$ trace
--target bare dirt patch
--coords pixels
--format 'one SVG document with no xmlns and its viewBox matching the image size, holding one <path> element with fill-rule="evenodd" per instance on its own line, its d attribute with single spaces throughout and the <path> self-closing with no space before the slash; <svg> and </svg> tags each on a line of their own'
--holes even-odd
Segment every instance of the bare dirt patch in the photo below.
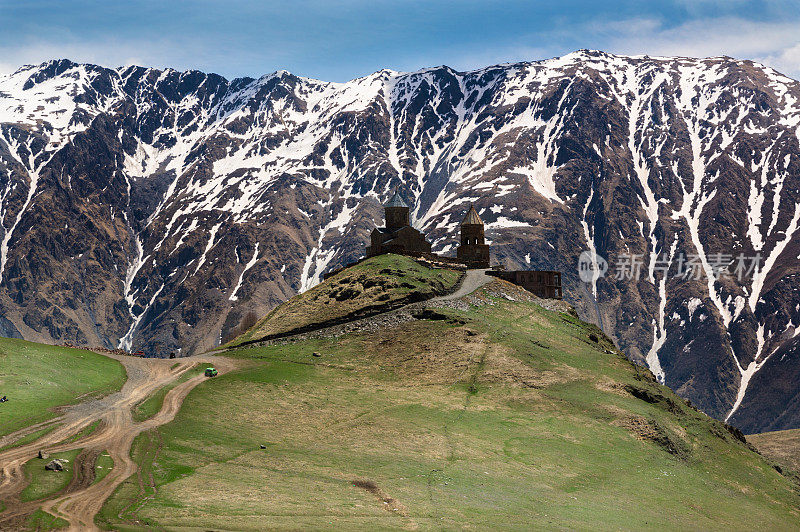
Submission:
<svg viewBox="0 0 800 532">
<path fill-rule="evenodd" d="M 63 493 L 73 493 L 87 488 L 94 482 L 97 460 L 103 450 L 97 449 L 85 449 L 77 456 L 73 466 L 73 476 Z"/>
<path fill-rule="evenodd" d="M 488 350 L 482 375 L 482 380 L 500 382 L 531 388 L 545 388 L 556 384 L 560 384 L 586 378 L 579 370 L 562 363 L 554 364 L 553 369 L 543 370 L 536 370 L 510 354 L 511 350 L 493 343 Z"/>
<path fill-rule="evenodd" d="M 459 328 L 444 327 L 437 331 L 435 336 L 431 336 L 431 329 L 414 322 L 410 322 L 389 330 L 382 331 L 377 335 L 373 350 L 368 356 L 379 366 L 391 370 L 405 382 L 412 384 L 451 384 L 466 379 L 470 374 L 469 369 L 481 359 L 485 350 L 486 335 L 477 335 L 463 327 Z"/>
<path fill-rule="evenodd" d="M 680 458 L 687 458 L 690 451 L 688 446 L 682 438 L 668 429 L 664 427 L 655 420 L 632 414 L 629 414 L 623 418 L 618 419 L 612 422 L 612 424 L 626 429 L 639 440 L 655 443 L 671 454 Z"/>
<path fill-rule="evenodd" d="M 384 509 L 389 512 L 404 516 L 407 516 L 407 510 L 405 506 L 395 499 L 389 496 L 372 480 L 364 480 L 360 479 L 352 481 L 353 485 L 364 490 L 378 498 L 383 504 Z"/>
<path fill-rule="evenodd" d="M 623 384 L 617 382 L 609 379 L 602 379 L 594 383 L 596 388 L 601 391 L 611 393 L 623 397 L 627 397 L 629 394 L 625 389 Z"/>
</svg>

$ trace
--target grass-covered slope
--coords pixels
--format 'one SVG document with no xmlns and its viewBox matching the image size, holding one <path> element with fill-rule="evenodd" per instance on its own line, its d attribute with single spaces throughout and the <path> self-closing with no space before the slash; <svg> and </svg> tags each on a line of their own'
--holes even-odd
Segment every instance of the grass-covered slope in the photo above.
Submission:
<svg viewBox="0 0 800 532">
<path fill-rule="evenodd" d="M 103 395 L 120 389 L 126 379 L 125 368 L 115 360 L 89 351 L 59 347 L 13 339 L 0 338 L 0 397 L 7 396 L 8 402 L 0 403 L 0 437 L 27 426 L 46 420 L 54 415 L 53 408 L 77 402 L 84 399 L 90 394 Z"/>
<path fill-rule="evenodd" d="M 800 429 L 777 431 L 751 435 L 746 438 L 764 455 L 773 460 L 782 466 L 791 470 L 800 476 Z"/>
<path fill-rule="evenodd" d="M 568 314 L 545 311 L 517 288 L 498 280 L 472 296 L 459 308 L 442 308 L 428 316 L 439 319 L 406 322 L 381 331 L 261 347 L 243 348 L 228 354 L 251 361 L 247 368 L 207 381 L 192 391 L 174 422 L 139 438 L 133 452 L 144 473 L 127 480 L 108 502 L 98 521 L 117 530 L 145 525 L 175 529 L 361 528 L 484 529 L 566 528 L 571 529 L 787 529 L 800 522 L 800 498 L 793 484 L 718 422 L 698 412 L 642 370 L 622 358 L 598 329 Z"/>
<path fill-rule="evenodd" d="M 303 331 L 319 326 L 370 315 L 378 311 L 417 301 L 421 301 L 445 292 L 456 284 L 461 275 L 457 272 L 445 269 L 431 269 L 419 264 L 410 257 L 388 254 L 371 258 L 344 270 L 333 276 L 323 283 L 277 307 L 247 332 L 229 344 L 233 346 L 283 334 L 292 331 Z"/>
</svg>

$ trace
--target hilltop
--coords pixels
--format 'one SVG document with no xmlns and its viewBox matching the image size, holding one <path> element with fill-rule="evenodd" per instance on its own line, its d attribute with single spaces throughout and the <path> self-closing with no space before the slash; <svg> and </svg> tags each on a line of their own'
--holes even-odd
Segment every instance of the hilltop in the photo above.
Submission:
<svg viewBox="0 0 800 532">
<path fill-rule="evenodd" d="M 269 313 L 254 326 L 227 345 L 232 346 L 323 328 L 384 312 L 445 293 L 456 286 L 463 273 L 447 269 L 431 269 L 407 257 L 392 254 L 378 256 L 345 269 L 330 277 L 326 282 L 292 298 Z"/>
</svg>

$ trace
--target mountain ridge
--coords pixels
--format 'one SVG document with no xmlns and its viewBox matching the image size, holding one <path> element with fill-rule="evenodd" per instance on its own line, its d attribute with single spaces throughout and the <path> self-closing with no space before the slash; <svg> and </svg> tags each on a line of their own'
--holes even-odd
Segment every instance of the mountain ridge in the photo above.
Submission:
<svg viewBox="0 0 800 532">
<path fill-rule="evenodd" d="M 800 366 L 793 342 L 798 311 L 793 253 L 797 249 L 800 99 L 799 83 L 753 62 L 728 59 L 657 58 L 579 51 L 557 59 L 493 66 L 461 73 L 442 67 L 395 75 L 384 71 L 343 83 L 310 80 L 280 71 L 257 79 L 130 67 L 112 70 L 56 60 L 0 79 L 0 213 L 3 238 L 0 250 L 0 312 L 4 334 L 38 340 L 194 352 L 212 347 L 249 312 L 262 313 L 318 282 L 323 272 L 359 258 L 369 230 L 381 220 L 380 203 L 397 186 L 412 203 L 412 222 L 430 236 L 436 252 L 452 253 L 458 218 L 469 201 L 477 204 L 497 261 L 509 268 L 562 269 L 566 295 L 582 316 L 600 324 L 632 360 L 648 364 L 663 381 L 709 413 L 751 430 L 786 428 L 800 422 L 785 375 Z M 580 251 L 608 258 L 626 253 L 641 255 L 646 271 L 642 279 L 593 278 L 587 285 L 578 278 L 576 266 Z M 764 253 L 764 265 L 745 281 L 717 278 L 709 259 L 717 253 Z M 653 268 L 659 256 L 673 265 L 678 256 L 697 254 L 702 278 L 680 281 Z"/>
<path fill-rule="evenodd" d="M 573 56 L 595 56 L 636 60 L 670 61 L 677 60 L 702 61 L 732 61 L 751 64 L 760 68 L 773 70 L 782 76 L 800 82 L 800 81 L 775 69 L 759 61 L 742 59 L 723 54 L 702 57 L 692 56 L 675 56 L 640 54 L 617 54 L 598 49 L 583 48 L 575 50 L 564 55 L 547 58 L 495 63 L 479 68 L 459 70 L 446 64 L 420 68 L 415 70 L 397 70 L 390 68 L 384 68 L 342 81 L 336 81 L 298 74 L 286 69 L 280 69 L 255 77 L 248 75 L 229 77 L 212 71 L 208 72 L 194 68 L 182 69 L 170 67 L 153 67 L 133 63 L 125 65 L 111 66 L 95 63 L 78 61 L 65 57 L 50 59 L 40 63 L 31 63 L 22 65 L 14 71 L 0 75 L 10 77 L 27 70 L 41 69 L 46 66 L 63 63 L 75 66 L 95 67 L 119 72 L 130 69 L 143 70 L 152 70 L 165 73 L 188 74 L 199 74 L 218 77 L 232 83 L 236 81 L 252 82 L 287 75 L 306 81 L 340 85 L 384 74 L 395 76 L 422 74 L 443 69 L 460 75 L 477 73 L 492 69 L 535 64 L 567 58 Z"/>
</svg>

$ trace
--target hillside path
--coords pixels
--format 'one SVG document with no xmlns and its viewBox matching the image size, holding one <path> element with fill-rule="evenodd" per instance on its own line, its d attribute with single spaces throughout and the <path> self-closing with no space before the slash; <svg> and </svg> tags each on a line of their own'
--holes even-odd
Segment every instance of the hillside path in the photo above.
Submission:
<svg viewBox="0 0 800 532">
<path fill-rule="evenodd" d="M 67 521 L 71 530 L 98 530 L 93 520 L 106 500 L 122 482 L 136 472 L 138 466 L 129 455 L 134 438 L 143 432 L 167 423 L 174 419 L 188 393 L 207 378 L 201 373 L 176 385 L 165 396 L 160 411 L 149 419 L 139 422 L 133 421 L 132 408 L 162 387 L 171 384 L 197 364 L 214 364 L 220 374 L 234 369 L 234 361 L 214 355 L 200 355 L 178 359 L 150 359 L 106 354 L 122 363 L 129 377 L 120 391 L 100 399 L 93 399 L 67 408 L 64 414 L 49 422 L 55 427 L 37 440 L 0 453 L 0 500 L 7 506 L 0 516 L 0 529 L 17 529 L 23 527 L 26 518 L 39 507 Z M 20 494 L 27 484 L 23 469 L 24 464 L 35 457 L 40 450 L 51 454 L 75 449 L 83 449 L 75 463 L 66 466 L 73 472 L 85 472 L 79 480 L 77 473 L 65 490 L 43 500 L 24 502 L 20 501 Z M 114 461 L 113 469 L 101 481 L 93 482 L 97 456 L 106 451 Z M 69 441 L 83 430 L 99 420 L 97 428 L 89 434 L 74 441 Z M 9 435 L 9 439 L 18 439 L 24 436 L 24 430 L 17 435 Z M 50 460 L 42 460 L 35 467 L 43 467 Z"/>
<path fill-rule="evenodd" d="M 487 269 L 477 269 L 475 270 L 467 270 L 460 287 L 453 293 L 437 297 L 431 299 L 431 301 L 449 301 L 458 299 L 467 295 L 498 278 L 486 275 Z"/>
</svg>

